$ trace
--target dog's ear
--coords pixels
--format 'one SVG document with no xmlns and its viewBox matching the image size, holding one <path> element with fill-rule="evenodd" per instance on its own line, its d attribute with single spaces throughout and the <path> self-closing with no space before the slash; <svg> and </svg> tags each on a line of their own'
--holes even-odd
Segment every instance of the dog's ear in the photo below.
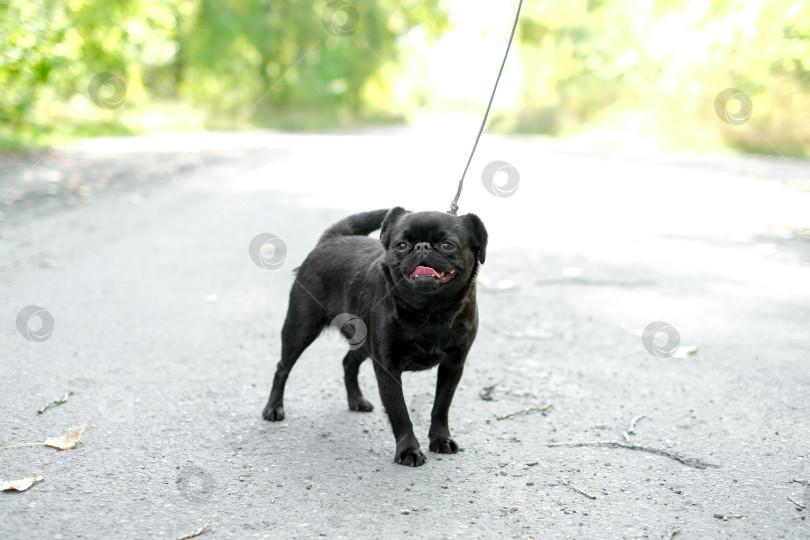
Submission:
<svg viewBox="0 0 810 540">
<path fill-rule="evenodd" d="M 391 227 L 403 216 L 409 212 L 403 208 L 398 206 L 393 208 L 388 211 L 381 225 L 380 240 L 384 248 L 388 250 L 391 237 Z"/>
<path fill-rule="evenodd" d="M 462 220 L 468 232 L 470 240 L 471 246 L 481 264 L 485 262 L 488 239 L 488 233 L 481 219 L 475 214 L 470 213 L 462 216 Z"/>
</svg>

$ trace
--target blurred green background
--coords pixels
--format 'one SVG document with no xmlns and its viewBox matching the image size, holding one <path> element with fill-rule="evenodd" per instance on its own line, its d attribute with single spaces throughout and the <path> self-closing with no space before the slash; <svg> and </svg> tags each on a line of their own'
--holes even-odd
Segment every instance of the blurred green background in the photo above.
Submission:
<svg viewBox="0 0 810 540">
<path fill-rule="evenodd" d="M 0 9 L 0 148 L 55 144 L 80 136 L 182 130 L 271 128 L 317 130 L 406 122 L 429 112 L 482 113 L 507 39 L 517 2 L 474 2 L 427 0 L 333 2 L 301 0 L 1 0 Z M 500 132 L 539 133 L 581 139 L 601 146 L 707 150 L 727 149 L 805 157 L 810 150 L 810 0 L 595 0 L 553 1 L 527 0 L 490 127 Z M 728 124 L 716 113 L 715 99 L 726 88 L 737 88 L 751 99 L 750 119 L 743 100 L 731 99 L 725 112 L 742 120 Z"/>
</svg>

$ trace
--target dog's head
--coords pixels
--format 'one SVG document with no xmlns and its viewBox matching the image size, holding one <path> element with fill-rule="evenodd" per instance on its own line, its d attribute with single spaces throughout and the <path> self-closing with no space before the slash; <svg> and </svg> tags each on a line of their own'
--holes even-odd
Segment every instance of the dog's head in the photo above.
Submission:
<svg viewBox="0 0 810 540">
<path fill-rule="evenodd" d="M 399 290 L 411 291 L 421 295 L 453 294 L 464 289 L 475 275 L 479 264 L 485 261 L 488 234 L 482 222 L 474 213 L 459 216 L 433 211 L 411 213 L 400 207 L 395 207 L 388 212 L 381 226 L 380 240 L 386 251 L 386 261 L 390 274 Z"/>
</svg>

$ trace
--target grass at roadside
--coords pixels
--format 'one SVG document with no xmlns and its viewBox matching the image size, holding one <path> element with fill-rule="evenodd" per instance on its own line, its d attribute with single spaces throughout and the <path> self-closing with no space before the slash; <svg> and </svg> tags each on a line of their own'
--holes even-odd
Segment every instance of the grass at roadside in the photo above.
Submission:
<svg viewBox="0 0 810 540">
<path fill-rule="evenodd" d="M 86 107 L 76 111 L 70 109 L 54 107 L 40 113 L 36 123 L 13 130 L 9 125 L 0 125 L 0 151 L 13 151 L 41 147 L 59 147 L 84 138 L 107 136 L 122 136 L 166 132 L 196 132 L 210 130 L 228 130 L 274 129 L 296 132 L 349 130 L 373 126 L 400 125 L 406 122 L 406 117 L 401 114 L 382 111 L 375 111 L 356 117 L 330 110 L 273 110 L 262 108 L 240 114 L 213 113 L 179 102 L 168 101 L 134 106 L 127 105 L 118 110 L 98 110 Z"/>
</svg>

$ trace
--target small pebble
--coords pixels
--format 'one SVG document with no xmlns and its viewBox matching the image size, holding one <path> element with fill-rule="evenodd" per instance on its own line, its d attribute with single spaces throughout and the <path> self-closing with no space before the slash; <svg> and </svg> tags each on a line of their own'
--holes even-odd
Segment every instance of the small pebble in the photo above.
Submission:
<svg viewBox="0 0 810 540">
<path fill-rule="evenodd" d="M 529 486 L 534 486 L 535 483 L 531 481 L 529 482 L 527 482 L 526 485 Z"/>
</svg>

